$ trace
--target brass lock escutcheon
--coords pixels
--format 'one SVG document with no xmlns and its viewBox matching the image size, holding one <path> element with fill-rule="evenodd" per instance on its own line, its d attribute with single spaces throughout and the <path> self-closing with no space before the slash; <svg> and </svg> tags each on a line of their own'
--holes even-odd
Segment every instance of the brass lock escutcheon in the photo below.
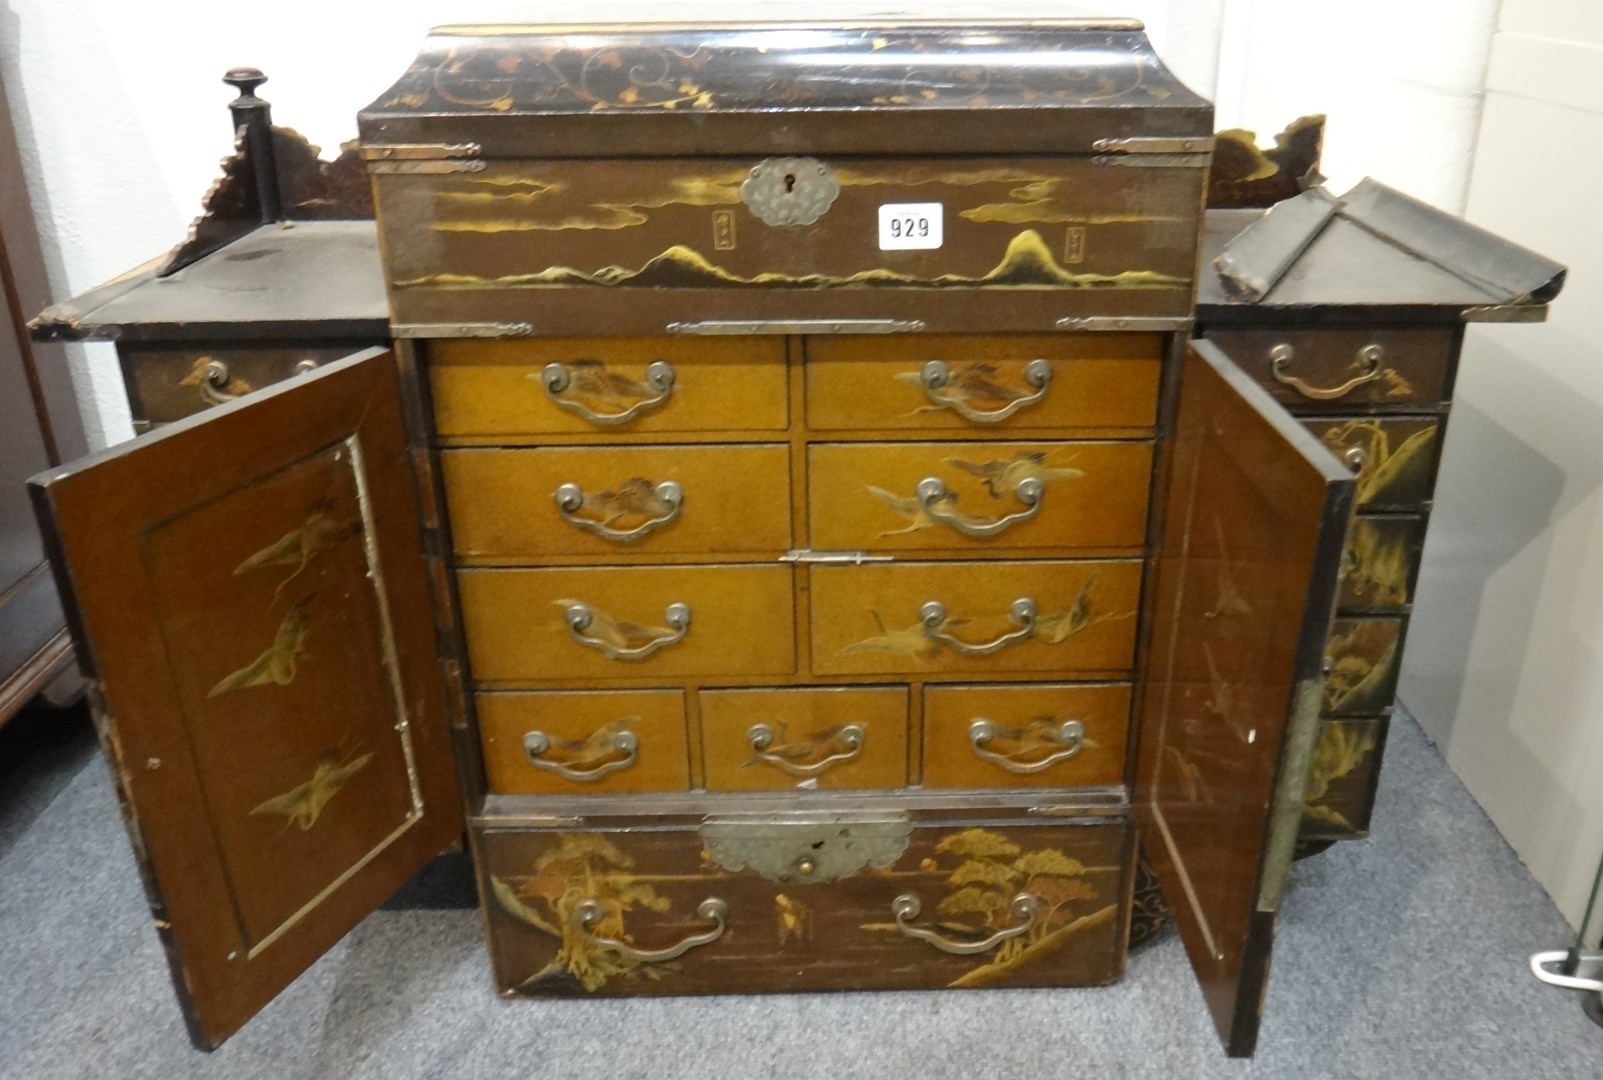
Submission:
<svg viewBox="0 0 1603 1080">
<path fill-rule="evenodd" d="M 814 224 L 829 210 L 840 192 L 840 184 L 826 164 L 811 157 L 768 158 L 754 166 L 740 188 L 741 199 L 759 219 L 771 226 L 797 226 Z"/>
<path fill-rule="evenodd" d="M 720 868 L 734 873 L 748 868 L 767 879 L 790 884 L 828 883 L 857 873 L 866 868 L 889 868 L 907 851 L 914 825 L 905 813 L 841 813 L 799 811 L 779 814 L 732 814 L 707 817 L 698 831 L 707 856 Z"/>
</svg>

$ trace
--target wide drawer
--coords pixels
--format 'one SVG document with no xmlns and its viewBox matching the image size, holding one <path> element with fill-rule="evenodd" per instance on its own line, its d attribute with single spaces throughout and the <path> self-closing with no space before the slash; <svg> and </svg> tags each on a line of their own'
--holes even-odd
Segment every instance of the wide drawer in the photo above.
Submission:
<svg viewBox="0 0 1603 1080">
<path fill-rule="evenodd" d="M 1404 620 L 1400 618 L 1339 618 L 1334 621 L 1326 652 L 1331 668 L 1324 698 L 1324 714 L 1331 716 L 1358 716 L 1388 714 L 1394 705 Z"/>
<path fill-rule="evenodd" d="M 1047 788 L 1120 784 L 1123 780 L 1131 693 L 1129 684 L 1036 684 L 1013 686 L 939 686 L 927 688 L 924 695 L 923 783 L 924 788 Z"/>
<path fill-rule="evenodd" d="M 901 826 L 902 838 L 857 839 L 857 850 L 839 855 L 833 845 L 850 837 L 852 826 L 835 822 L 811 831 L 791 821 L 757 837 L 761 822 L 747 821 L 706 846 L 693 825 L 598 833 L 502 829 L 477 834 L 494 976 L 501 992 L 540 995 L 648 995 L 787 991 L 1101 985 L 1117 980 L 1124 968 L 1125 826 L 1119 819 L 1031 825 L 992 822 Z M 941 946 L 983 945 L 974 955 L 958 955 Z"/>
<path fill-rule="evenodd" d="M 469 655 L 475 681 L 492 682 L 790 674 L 795 668 L 791 569 L 783 566 L 714 566 L 545 569 L 468 569 L 458 572 L 459 589 Z"/>
<path fill-rule="evenodd" d="M 1152 457 L 1150 442 L 973 442 L 936 443 L 852 443 L 815 445 L 808 448 L 810 547 L 819 550 L 920 551 L 978 551 L 1028 548 L 1139 549 L 1144 542 Z"/>
<path fill-rule="evenodd" d="M 907 784 L 908 691 L 906 687 L 844 687 L 832 688 L 705 690 L 698 694 L 706 789 L 721 791 L 899 788 Z"/>
<path fill-rule="evenodd" d="M 791 547 L 789 448 L 782 445 L 734 446 L 681 444 L 666 446 L 564 447 L 533 449 L 461 449 L 444 451 L 441 461 L 456 553 L 467 558 L 532 558 L 544 556 L 606 556 L 620 554 L 760 554 L 776 557 Z"/>
<path fill-rule="evenodd" d="M 258 347 L 235 347 L 216 349 L 123 346 L 119 349 L 134 419 L 144 425 L 175 421 L 318 367 L 380 342 L 343 342 L 311 341 Z"/>
<path fill-rule="evenodd" d="M 1082 334 L 957 335 L 809 338 L 806 343 L 806 417 L 811 430 L 974 431 L 1040 428 L 1146 432 L 1155 426 L 1163 339 L 1161 335 L 1141 333 L 1088 333 Z"/>
<path fill-rule="evenodd" d="M 1273 395 L 1294 411 L 1338 410 L 1356 405 L 1436 404 L 1447 397 L 1447 375 L 1454 335 L 1446 329 L 1355 329 L 1277 330 L 1212 330 L 1206 335 Z"/>
<path fill-rule="evenodd" d="M 1425 518 L 1421 515 L 1361 515 L 1354 518 L 1349 529 L 1342 567 L 1338 605 L 1342 610 L 1404 608 L 1411 603 L 1425 532 Z"/>
<path fill-rule="evenodd" d="M 648 691 L 481 693 L 474 698 L 489 790 L 499 794 L 589 794 L 684 791 L 690 787 L 689 757 L 682 691 L 654 690 Z"/>
<path fill-rule="evenodd" d="M 1433 417 L 1384 417 L 1372 416 L 1305 420 L 1304 425 L 1339 458 L 1353 468 L 1357 482 L 1356 505 L 1368 509 L 1417 509 L 1428 504 L 1433 494 L 1440 439 L 1440 421 Z"/>
<path fill-rule="evenodd" d="M 732 337 L 704 339 L 638 338 L 562 338 L 514 340 L 447 340 L 431 345 L 428 358 L 437 431 L 441 437 L 516 437 L 529 435 L 735 432 L 784 430 L 788 423 L 787 379 L 783 338 Z"/>
<path fill-rule="evenodd" d="M 1142 566 L 1136 559 L 969 563 L 914 563 L 811 567 L 812 667 L 816 674 L 928 673 L 938 675 L 984 672 L 1117 672 L 1129 669 L 1133 660 Z"/>
</svg>

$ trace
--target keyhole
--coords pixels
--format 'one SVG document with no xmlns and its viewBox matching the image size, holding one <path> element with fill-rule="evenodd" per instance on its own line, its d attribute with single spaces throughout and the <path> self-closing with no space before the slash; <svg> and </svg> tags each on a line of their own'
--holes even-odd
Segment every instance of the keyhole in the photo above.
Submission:
<svg viewBox="0 0 1603 1080">
<path fill-rule="evenodd" d="M 796 181 L 795 175 L 787 173 L 784 178 L 785 191 L 787 195 L 793 193 L 794 188 Z"/>
</svg>

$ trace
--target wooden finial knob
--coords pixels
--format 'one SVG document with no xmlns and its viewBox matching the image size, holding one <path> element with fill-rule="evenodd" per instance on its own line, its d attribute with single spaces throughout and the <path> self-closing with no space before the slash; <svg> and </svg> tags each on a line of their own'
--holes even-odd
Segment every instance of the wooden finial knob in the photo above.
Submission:
<svg viewBox="0 0 1603 1080">
<path fill-rule="evenodd" d="M 229 70 L 223 77 L 224 82 L 236 88 L 242 98 L 254 97 L 256 89 L 267 81 L 267 76 L 258 69 L 251 67 L 238 67 Z"/>
</svg>

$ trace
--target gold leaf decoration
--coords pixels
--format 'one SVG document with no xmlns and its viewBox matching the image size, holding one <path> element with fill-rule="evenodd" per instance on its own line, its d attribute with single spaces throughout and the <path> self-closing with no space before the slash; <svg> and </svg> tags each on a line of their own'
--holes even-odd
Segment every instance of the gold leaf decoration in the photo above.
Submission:
<svg viewBox="0 0 1603 1080">
<path fill-rule="evenodd" d="M 318 762 L 310 779 L 281 795 L 265 800 L 250 811 L 251 815 L 283 814 L 289 819 L 285 825 L 294 824 L 302 831 L 308 831 L 316 824 L 330 800 L 341 791 L 355 774 L 369 764 L 374 755 L 368 753 L 340 765 L 335 754 L 331 751 Z"/>
</svg>

